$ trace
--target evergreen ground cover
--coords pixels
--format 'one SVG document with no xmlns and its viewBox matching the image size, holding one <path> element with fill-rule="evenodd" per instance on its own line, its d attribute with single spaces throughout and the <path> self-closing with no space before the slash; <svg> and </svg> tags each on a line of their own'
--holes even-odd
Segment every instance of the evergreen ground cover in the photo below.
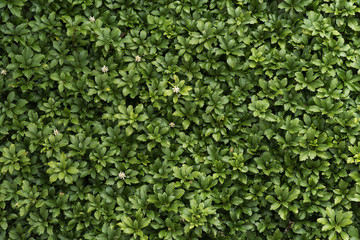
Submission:
<svg viewBox="0 0 360 240">
<path fill-rule="evenodd" d="M 133 0 L 0 0 L 0 225 L 0 239 L 55 240 L 94 239 L 98 240 L 133 239 L 206 239 L 294 240 L 327 239 L 359 240 L 360 216 L 360 142 L 360 83 L 360 0 L 165 0 L 161 1 Z"/>
</svg>

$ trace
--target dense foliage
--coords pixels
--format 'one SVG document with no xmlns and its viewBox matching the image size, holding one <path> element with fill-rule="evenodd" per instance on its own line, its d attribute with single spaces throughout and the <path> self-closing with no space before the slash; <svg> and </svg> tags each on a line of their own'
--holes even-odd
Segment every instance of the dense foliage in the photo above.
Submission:
<svg viewBox="0 0 360 240">
<path fill-rule="evenodd" d="M 360 19 L 360 0 L 322 0 L 169 0 L 159 1 L 137 0 L 0 0 L 0 71 L 0 239 L 26 240 L 51 239 L 104 239 L 249 239 L 254 240 L 299 239 L 359 239 L 360 217 L 360 142 L 360 94 Z"/>
</svg>

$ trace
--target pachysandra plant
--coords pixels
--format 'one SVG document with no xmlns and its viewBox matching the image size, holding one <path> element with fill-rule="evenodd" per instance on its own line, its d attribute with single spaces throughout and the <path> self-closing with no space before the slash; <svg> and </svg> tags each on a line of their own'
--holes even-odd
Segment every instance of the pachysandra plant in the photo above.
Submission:
<svg viewBox="0 0 360 240">
<path fill-rule="evenodd" d="M 51 174 L 49 179 L 51 183 L 57 180 L 63 180 L 67 183 L 72 183 L 74 180 L 73 175 L 78 173 L 79 171 L 77 167 L 80 165 L 76 162 L 75 163 L 70 160 L 63 152 L 60 157 L 59 161 L 51 161 L 48 163 L 49 167 L 47 171 L 45 171 L 49 174 Z"/>
<path fill-rule="evenodd" d="M 0 239 L 18 240 L 67 239 L 171 239 L 175 240 L 198 239 L 333 239 L 350 240 L 359 239 L 360 163 L 360 106 L 360 76 L 359 1 L 297 0 L 271 1 L 239 0 L 143 1 L 84 1 L 0 0 L 0 173 Z"/>
</svg>

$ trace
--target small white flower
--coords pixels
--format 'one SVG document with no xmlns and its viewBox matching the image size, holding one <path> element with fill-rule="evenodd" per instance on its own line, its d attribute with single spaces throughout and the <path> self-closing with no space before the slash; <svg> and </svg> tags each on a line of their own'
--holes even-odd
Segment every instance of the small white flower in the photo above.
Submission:
<svg viewBox="0 0 360 240">
<path fill-rule="evenodd" d="M 118 176 L 119 176 L 119 178 L 123 180 L 124 179 L 126 178 L 126 174 L 124 172 L 120 172 Z"/>
<path fill-rule="evenodd" d="M 1 75 L 6 75 L 7 73 L 8 72 L 4 69 L 2 70 L 1 71 Z"/>
<path fill-rule="evenodd" d="M 60 132 L 56 129 L 54 129 L 53 133 L 54 135 L 58 135 L 59 133 Z"/>
<path fill-rule="evenodd" d="M 104 65 L 101 69 L 103 73 L 109 72 L 108 71 L 108 67 L 107 67 Z"/>
<path fill-rule="evenodd" d="M 176 86 L 173 88 L 172 88 L 174 93 L 179 93 L 180 92 L 180 88 Z"/>
<path fill-rule="evenodd" d="M 95 17 L 93 16 L 92 15 L 89 19 L 90 22 L 95 22 Z"/>
<path fill-rule="evenodd" d="M 140 62 L 141 60 L 141 58 L 138 54 L 135 58 L 136 63 L 137 62 Z"/>
<path fill-rule="evenodd" d="M 175 123 L 171 122 L 169 124 L 170 127 L 174 128 L 175 127 Z"/>
</svg>

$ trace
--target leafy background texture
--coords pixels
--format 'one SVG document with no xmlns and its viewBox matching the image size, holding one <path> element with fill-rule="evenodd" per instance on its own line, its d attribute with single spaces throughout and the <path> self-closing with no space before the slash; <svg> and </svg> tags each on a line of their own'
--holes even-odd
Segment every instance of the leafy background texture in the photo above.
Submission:
<svg viewBox="0 0 360 240">
<path fill-rule="evenodd" d="M 360 142 L 360 83 L 360 0 L 236 0 L 62 0 L 0 0 L 0 215 L 0 239 L 53 240 L 95 239 L 99 240 L 132 239 L 248 239 L 252 240 L 303 239 L 359 240 L 360 216 Z"/>
</svg>

